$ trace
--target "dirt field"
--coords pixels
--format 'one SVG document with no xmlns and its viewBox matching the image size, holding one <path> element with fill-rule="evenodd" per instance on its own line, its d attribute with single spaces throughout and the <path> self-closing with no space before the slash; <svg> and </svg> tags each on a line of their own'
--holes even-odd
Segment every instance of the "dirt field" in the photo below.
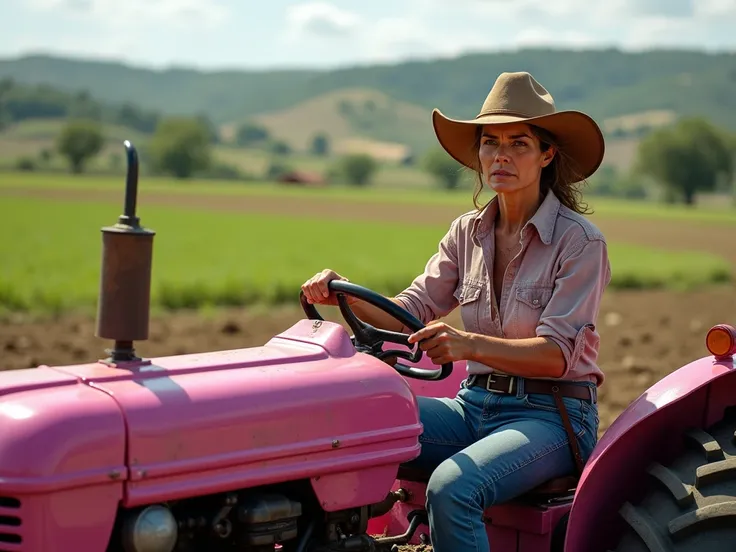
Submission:
<svg viewBox="0 0 736 552">
<path fill-rule="evenodd" d="M 650 385 L 668 373 L 686 363 L 707 354 L 704 344 L 705 333 L 712 324 L 724 322 L 736 324 L 736 294 L 729 288 L 697 293 L 649 292 L 611 292 L 605 298 L 599 323 L 602 340 L 600 363 L 607 377 L 601 392 L 601 430 L 605 429 L 621 410 Z M 154 356 L 246 347 L 262 344 L 304 316 L 298 307 L 270 311 L 230 310 L 211 317 L 190 313 L 152 317 L 150 340 L 138 344 L 138 353 L 148 356 Z M 94 337 L 94 318 L 81 316 L 66 316 L 55 320 L 33 321 L 19 316 L 0 326 L 0 354 L 3 369 L 32 367 L 41 364 L 67 364 L 93 361 L 104 356 L 109 343 Z M 324 317 L 340 321 L 336 308 L 323 308 Z M 459 320 L 451 314 L 449 321 L 459 324 Z"/>
</svg>

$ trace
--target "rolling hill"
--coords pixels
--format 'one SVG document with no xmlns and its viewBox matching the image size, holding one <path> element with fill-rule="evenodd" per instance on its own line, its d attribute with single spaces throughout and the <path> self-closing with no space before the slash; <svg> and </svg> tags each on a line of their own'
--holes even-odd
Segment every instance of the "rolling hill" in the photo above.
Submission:
<svg viewBox="0 0 736 552">
<path fill-rule="evenodd" d="M 370 143 L 387 151 L 387 156 L 403 157 L 402 145 L 408 146 L 412 151 L 423 150 L 435 142 L 431 126 L 429 110 L 406 102 L 398 101 L 377 90 L 353 88 L 329 92 L 282 110 L 255 116 L 253 120 L 267 128 L 272 136 L 285 141 L 299 149 L 306 149 L 315 133 L 326 133 L 332 142 L 333 152 L 344 152 L 364 148 Z"/>
<path fill-rule="evenodd" d="M 665 50 L 631 53 L 611 49 L 586 50 L 525 49 L 511 52 L 464 55 L 456 58 L 348 68 L 336 70 L 203 71 L 174 68 L 161 70 L 133 67 L 119 63 L 41 56 L 32 56 L 0 60 L 0 78 L 9 77 L 27 84 L 45 83 L 70 91 L 84 89 L 102 101 L 117 103 L 131 102 L 143 108 L 169 113 L 204 113 L 219 124 L 281 110 L 326 93 L 344 89 L 371 89 L 379 91 L 398 101 L 407 102 L 428 109 L 438 107 L 452 116 L 465 117 L 474 115 L 497 75 L 503 71 L 529 70 L 553 93 L 559 107 L 583 109 L 598 119 L 654 110 L 671 110 L 681 114 L 698 114 L 711 118 L 732 129 L 736 128 L 736 53 L 713 53 L 679 50 Z"/>
</svg>

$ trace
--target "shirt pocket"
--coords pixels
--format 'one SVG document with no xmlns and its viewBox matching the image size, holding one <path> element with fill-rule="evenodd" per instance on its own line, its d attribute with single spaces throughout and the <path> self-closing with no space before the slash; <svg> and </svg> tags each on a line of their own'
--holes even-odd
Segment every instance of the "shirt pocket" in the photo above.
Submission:
<svg viewBox="0 0 736 552">
<path fill-rule="evenodd" d="M 506 325 L 506 329 L 507 335 L 512 335 L 518 338 L 536 337 L 536 329 L 544 309 L 547 305 L 552 297 L 554 286 L 534 284 L 535 285 L 521 285 L 517 287 L 514 297 L 515 298 L 513 311 L 513 315 Z"/>
<path fill-rule="evenodd" d="M 478 318 L 479 316 L 481 302 L 482 284 L 468 279 L 463 279 L 459 284 L 453 294 L 459 305 L 462 319 L 465 330 L 471 332 L 478 332 L 479 322 Z"/>
</svg>

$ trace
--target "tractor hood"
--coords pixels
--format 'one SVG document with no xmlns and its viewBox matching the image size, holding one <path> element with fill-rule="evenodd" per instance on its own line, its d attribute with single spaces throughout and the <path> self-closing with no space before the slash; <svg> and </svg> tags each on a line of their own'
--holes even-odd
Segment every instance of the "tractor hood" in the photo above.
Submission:
<svg viewBox="0 0 736 552">
<path fill-rule="evenodd" d="M 58 376 L 58 380 L 72 385 L 76 377 L 115 400 L 124 417 L 127 437 L 126 462 L 128 467 L 125 504 L 131 506 L 271 483 L 311 478 L 312 485 L 328 493 L 330 475 L 343 474 L 342 479 L 334 479 L 346 504 L 371 485 L 350 475 L 358 472 L 380 477 L 375 496 L 385 497 L 384 481 L 390 486 L 399 464 L 419 455 L 418 435 L 421 431 L 415 398 L 407 382 L 392 367 L 373 357 L 356 352 L 344 327 L 328 322 L 302 320 L 261 347 L 157 358 L 115 367 L 102 363 L 56 368 L 70 377 Z"/>
<path fill-rule="evenodd" d="M 42 365 L 38 368 L 0 372 L 0 496 L 12 496 L 56 491 L 77 486 L 111 483 L 124 474 L 125 427 L 122 413 L 112 398 L 84 384 L 76 377 Z"/>
</svg>

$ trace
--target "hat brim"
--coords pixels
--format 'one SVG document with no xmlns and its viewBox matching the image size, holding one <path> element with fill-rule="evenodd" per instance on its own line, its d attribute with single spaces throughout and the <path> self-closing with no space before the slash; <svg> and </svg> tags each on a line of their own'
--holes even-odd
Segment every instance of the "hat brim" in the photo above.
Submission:
<svg viewBox="0 0 736 552">
<path fill-rule="evenodd" d="M 447 117 L 435 108 L 432 113 L 433 128 L 440 144 L 455 160 L 469 168 L 479 172 L 476 133 L 479 126 L 515 123 L 524 123 L 534 125 L 544 129 L 553 134 L 560 147 L 573 165 L 573 169 L 580 175 L 581 179 L 587 179 L 598 169 L 603 160 L 605 152 L 605 142 L 602 132 L 596 122 L 586 114 L 578 111 L 559 111 L 549 115 L 534 117 L 524 117 L 513 115 L 501 115 L 497 114 L 482 116 L 472 120 L 458 120 Z"/>
</svg>

